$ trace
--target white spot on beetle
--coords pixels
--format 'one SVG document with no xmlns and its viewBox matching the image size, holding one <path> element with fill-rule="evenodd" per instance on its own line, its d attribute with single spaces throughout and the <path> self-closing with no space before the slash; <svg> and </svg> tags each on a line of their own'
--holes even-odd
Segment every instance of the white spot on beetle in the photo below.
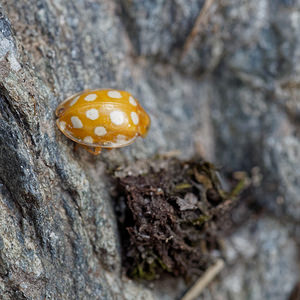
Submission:
<svg viewBox="0 0 300 300">
<path fill-rule="evenodd" d="M 75 97 L 70 103 L 70 106 L 73 106 L 78 100 L 80 96 Z"/>
<path fill-rule="evenodd" d="M 131 112 L 131 118 L 134 124 L 137 125 L 139 122 L 139 118 L 136 112 Z"/>
<path fill-rule="evenodd" d="M 117 125 L 121 125 L 123 124 L 125 119 L 124 114 L 122 111 L 116 110 L 117 111 L 112 111 L 110 114 L 110 118 L 113 124 Z"/>
<path fill-rule="evenodd" d="M 94 133 L 98 136 L 104 136 L 107 132 L 107 131 L 104 127 L 100 126 L 98 128 L 97 126 L 94 130 Z"/>
<path fill-rule="evenodd" d="M 92 108 L 92 109 L 87 110 L 86 113 L 86 117 L 91 120 L 95 120 L 99 118 L 99 114 L 97 109 Z"/>
<path fill-rule="evenodd" d="M 131 138 L 129 138 L 123 135 L 117 135 L 116 142 L 115 141 L 114 146 L 120 146 L 127 145 L 133 142 L 136 138 L 136 136 L 135 136 Z"/>
<path fill-rule="evenodd" d="M 76 116 L 72 116 L 71 119 L 71 123 L 72 121 L 73 128 L 82 128 L 83 126 L 83 125 L 80 119 Z"/>
<path fill-rule="evenodd" d="M 89 94 L 84 98 L 86 102 L 87 101 L 94 101 L 97 97 L 97 95 L 95 94 Z"/>
<path fill-rule="evenodd" d="M 123 142 L 127 140 L 125 139 L 127 139 L 125 135 L 123 135 L 119 134 L 118 136 L 117 134 L 117 142 Z"/>
<path fill-rule="evenodd" d="M 87 136 L 82 140 L 85 142 L 91 144 L 93 143 L 93 138 L 91 136 Z"/>
<path fill-rule="evenodd" d="M 62 131 L 63 129 L 63 132 L 66 128 L 66 122 L 64 121 L 60 121 L 59 124 Z"/>
<path fill-rule="evenodd" d="M 131 95 L 129 98 L 130 105 L 131 103 L 133 106 L 137 106 L 137 102 L 135 100 Z"/>
<path fill-rule="evenodd" d="M 118 99 L 122 98 L 122 96 L 120 92 L 116 91 L 110 91 L 107 93 L 109 97 L 113 98 L 117 98 Z"/>
</svg>

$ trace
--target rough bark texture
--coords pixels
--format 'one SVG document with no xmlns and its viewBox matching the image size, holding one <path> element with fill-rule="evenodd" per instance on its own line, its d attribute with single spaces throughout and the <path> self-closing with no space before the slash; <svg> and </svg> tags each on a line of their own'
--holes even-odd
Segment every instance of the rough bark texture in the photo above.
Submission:
<svg viewBox="0 0 300 300">
<path fill-rule="evenodd" d="M 111 187 L 105 171 L 113 166 L 173 149 L 182 151 L 182 157 L 187 158 L 200 153 L 228 169 L 261 172 L 262 180 L 256 191 L 256 198 L 267 212 L 237 231 L 229 242 L 225 240 L 227 265 L 220 278 L 207 290 L 201 299 L 266 299 L 279 300 L 286 299 L 299 277 L 297 247 L 299 241 L 300 195 L 300 148 L 299 135 L 300 113 L 300 0 L 217 1 L 183 0 L 172 1 L 154 0 L 82 0 L 74 1 L 52 0 L 3 0 L 0 9 L 0 299 L 177 299 L 185 288 L 182 282 L 168 279 L 153 288 L 134 283 L 121 275 L 120 245 L 109 192 Z M 152 117 L 152 127 L 147 139 L 137 142 L 128 148 L 104 153 L 99 157 L 94 157 L 82 150 L 74 151 L 72 142 L 64 137 L 55 126 L 54 110 L 58 103 L 68 96 L 85 88 L 104 88 L 109 87 L 132 91 Z"/>
</svg>

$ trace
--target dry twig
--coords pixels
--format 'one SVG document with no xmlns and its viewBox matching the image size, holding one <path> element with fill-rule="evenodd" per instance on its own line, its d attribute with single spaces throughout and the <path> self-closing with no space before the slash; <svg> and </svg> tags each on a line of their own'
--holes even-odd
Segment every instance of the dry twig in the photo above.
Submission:
<svg viewBox="0 0 300 300">
<path fill-rule="evenodd" d="M 201 294 L 204 289 L 215 277 L 223 268 L 224 266 L 224 262 L 222 259 L 218 259 L 216 263 L 205 272 L 188 291 L 181 300 L 192 300 L 194 299 Z"/>
<path fill-rule="evenodd" d="M 181 60 L 182 60 L 188 51 L 195 38 L 199 33 L 201 30 L 201 26 L 205 24 L 207 21 L 209 8 L 210 8 L 214 0 L 206 0 L 203 7 L 200 12 L 190 33 L 186 39 L 185 43 L 184 44 L 180 59 Z"/>
</svg>

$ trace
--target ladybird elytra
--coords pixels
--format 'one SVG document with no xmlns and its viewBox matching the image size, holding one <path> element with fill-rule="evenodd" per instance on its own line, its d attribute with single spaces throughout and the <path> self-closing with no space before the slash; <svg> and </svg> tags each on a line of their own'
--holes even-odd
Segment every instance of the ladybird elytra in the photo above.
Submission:
<svg viewBox="0 0 300 300">
<path fill-rule="evenodd" d="M 56 123 L 61 132 L 69 138 L 84 147 L 90 152 L 94 154 L 99 154 L 102 148 L 117 148 L 126 146 L 134 142 L 138 136 L 145 137 L 150 126 L 150 118 L 137 100 L 129 92 L 110 89 L 104 89 L 102 90 L 86 90 L 76 94 L 68 98 L 58 105 L 56 112 L 57 119 Z"/>
</svg>

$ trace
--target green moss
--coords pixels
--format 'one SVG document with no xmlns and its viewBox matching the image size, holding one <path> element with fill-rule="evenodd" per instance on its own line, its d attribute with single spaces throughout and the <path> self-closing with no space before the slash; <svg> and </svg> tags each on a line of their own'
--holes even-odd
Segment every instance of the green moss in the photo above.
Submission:
<svg viewBox="0 0 300 300">
<path fill-rule="evenodd" d="M 181 183 L 177 184 L 174 188 L 174 192 L 180 192 L 184 190 L 192 188 L 192 185 L 188 183 Z"/>
<path fill-rule="evenodd" d="M 131 274 L 131 277 L 137 279 L 149 280 L 153 280 L 159 277 L 159 275 L 161 272 L 161 270 L 166 270 L 164 271 L 170 272 L 166 264 L 164 264 L 162 260 L 159 257 L 155 256 L 157 257 L 152 257 L 153 261 L 150 263 L 146 260 L 141 261 L 133 270 Z"/>
<path fill-rule="evenodd" d="M 211 216 L 201 215 L 200 217 L 196 219 L 191 222 L 193 224 L 191 225 L 198 226 L 204 225 L 203 224 L 211 219 Z"/>
</svg>

